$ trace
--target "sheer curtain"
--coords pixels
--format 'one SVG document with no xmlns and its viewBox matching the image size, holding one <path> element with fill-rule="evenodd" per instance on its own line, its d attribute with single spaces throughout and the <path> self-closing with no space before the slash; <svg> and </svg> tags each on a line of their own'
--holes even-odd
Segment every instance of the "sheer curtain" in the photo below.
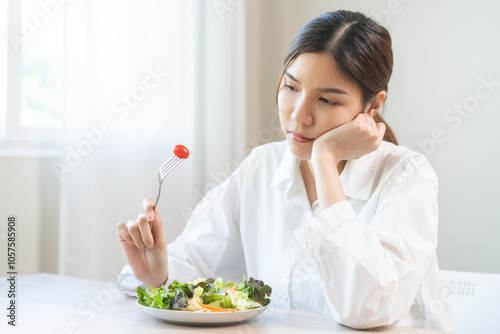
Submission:
<svg viewBox="0 0 500 334">
<path fill-rule="evenodd" d="M 245 60 L 244 53 L 245 1 L 234 1 L 222 8 L 209 1 L 197 0 L 183 1 L 88 0 L 69 2 L 65 7 L 65 135 L 60 163 L 55 165 L 61 184 L 61 203 L 59 241 L 59 274 L 113 281 L 125 261 L 116 234 L 116 223 L 134 219 L 142 209 L 142 198 L 157 196 L 157 172 L 162 163 L 172 156 L 172 149 L 177 144 L 184 144 L 191 150 L 191 156 L 172 172 L 164 182 L 159 208 L 165 223 L 165 230 L 170 241 L 181 232 L 192 208 L 210 186 L 219 182 L 234 167 L 227 164 L 242 158 L 238 145 L 245 139 Z"/>
</svg>

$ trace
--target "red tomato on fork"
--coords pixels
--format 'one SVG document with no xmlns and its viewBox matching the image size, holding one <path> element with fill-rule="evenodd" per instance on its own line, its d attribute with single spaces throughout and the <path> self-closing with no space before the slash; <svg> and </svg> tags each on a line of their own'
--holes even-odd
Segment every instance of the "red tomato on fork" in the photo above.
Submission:
<svg viewBox="0 0 500 334">
<path fill-rule="evenodd" d="M 176 156 L 182 159 L 187 159 L 189 156 L 189 151 L 185 146 L 181 145 L 176 145 L 173 151 Z"/>
</svg>

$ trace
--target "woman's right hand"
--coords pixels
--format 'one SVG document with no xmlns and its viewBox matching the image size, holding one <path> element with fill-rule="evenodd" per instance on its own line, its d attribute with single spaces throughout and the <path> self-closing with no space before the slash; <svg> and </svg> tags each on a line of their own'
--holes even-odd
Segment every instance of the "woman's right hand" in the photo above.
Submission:
<svg viewBox="0 0 500 334">
<path fill-rule="evenodd" d="M 130 221 L 126 224 L 120 221 L 117 226 L 118 237 L 127 260 L 136 278 L 147 286 L 159 287 L 167 282 L 168 276 L 168 263 L 167 240 L 163 228 L 163 224 L 158 209 L 154 210 L 154 202 L 150 197 L 143 200 L 144 214 L 140 214 L 136 221 Z"/>
<path fill-rule="evenodd" d="M 343 160 L 347 160 L 358 159 L 363 156 L 376 150 L 381 145 L 386 129 L 385 123 L 376 123 L 372 115 L 368 113 L 359 113 L 354 119 L 328 131 L 321 135 L 314 141 L 311 159 L 315 163 L 324 163 L 325 156 L 331 156 L 338 163 Z"/>
</svg>

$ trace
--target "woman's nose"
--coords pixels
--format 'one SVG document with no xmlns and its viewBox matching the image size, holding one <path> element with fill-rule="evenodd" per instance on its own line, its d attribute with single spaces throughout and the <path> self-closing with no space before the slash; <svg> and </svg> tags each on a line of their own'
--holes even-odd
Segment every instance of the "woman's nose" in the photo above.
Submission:
<svg viewBox="0 0 500 334">
<path fill-rule="evenodd" d="M 312 116 L 310 103 L 302 96 L 295 102 L 294 109 L 292 112 L 291 117 L 297 124 L 301 124 L 309 126 L 312 125 L 313 121 L 313 116 Z"/>
</svg>

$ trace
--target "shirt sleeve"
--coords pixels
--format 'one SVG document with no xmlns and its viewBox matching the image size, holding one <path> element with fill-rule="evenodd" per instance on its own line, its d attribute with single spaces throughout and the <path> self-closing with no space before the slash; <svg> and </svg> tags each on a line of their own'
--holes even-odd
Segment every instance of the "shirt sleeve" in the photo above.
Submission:
<svg viewBox="0 0 500 334">
<path fill-rule="evenodd" d="M 366 223 L 361 221 L 347 201 L 336 203 L 294 232 L 306 254 L 312 257 L 317 268 L 320 283 L 332 314 L 336 321 L 348 326 L 361 329 L 393 324 L 407 314 L 415 298 L 425 272 L 436 250 L 438 217 L 437 195 L 438 185 L 437 178 L 431 166 L 423 156 L 415 156 L 403 161 L 390 175 L 385 183 L 381 188 L 376 211 L 371 222 Z"/>
</svg>

